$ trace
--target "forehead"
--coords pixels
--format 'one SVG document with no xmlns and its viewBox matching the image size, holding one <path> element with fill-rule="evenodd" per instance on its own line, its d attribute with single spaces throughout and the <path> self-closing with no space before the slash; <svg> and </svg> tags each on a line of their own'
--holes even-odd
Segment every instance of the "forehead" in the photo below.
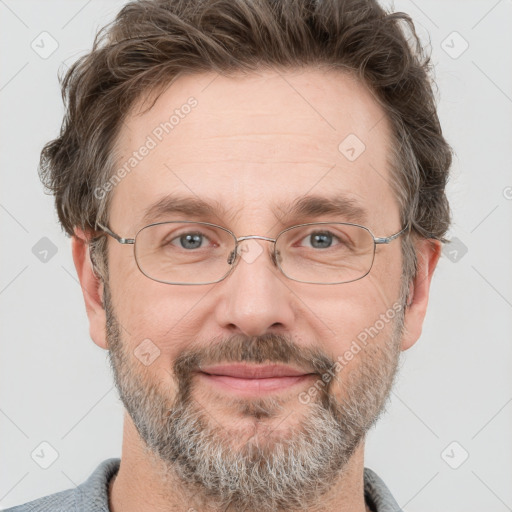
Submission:
<svg viewBox="0 0 512 512">
<path fill-rule="evenodd" d="M 287 209 L 300 198 L 311 195 L 318 199 L 324 197 L 339 205 L 340 199 L 367 212 L 367 222 L 382 222 L 382 215 L 397 216 L 397 209 L 390 185 L 389 156 L 390 128 L 383 110 L 363 84 L 346 72 L 306 69 L 282 72 L 269 70 L 227 77 L 213 73 L 181 76 L 164 91 L 150 110 L 141 114 L 137 105 L 123 125 L 116 146 L 116 173 L 122 175 L 114 186 L 109 220 L 115 229 L 140 227 L 158 212 L 162 216 L 174 198 L 194 198 L 196 207 L 201 202 L 207 203 L 214 209 L 200 212 L 219 222 L 257 222 L 263 225 L 287 214 Z M 299 208 L 293 211 L 315 215 L 314 208 Z"/>
</svg>

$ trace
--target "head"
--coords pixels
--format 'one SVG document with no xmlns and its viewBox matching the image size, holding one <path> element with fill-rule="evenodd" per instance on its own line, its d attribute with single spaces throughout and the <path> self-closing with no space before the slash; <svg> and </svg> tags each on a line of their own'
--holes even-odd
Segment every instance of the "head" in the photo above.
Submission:
<svg viewBox="0 0 512 512">
<path fill-rule="evenodd" d="M 445 189 L 452 154 L 438 123 L 429 67 L 407 14 L 387 14 L 374 1 L 228 1 L 143 1 L 126 4 L 113 23 L 98 34 L 92 51 L 69 68 L 62 85 L 68 108 L 60 136 L 46 145 L 41 156 L 41 178 L 55 194 L 58 217 L 73 241 L 73 254 L 85 298 L 92 340 L 109 352 L 119 392 L 148 457 L 219 502 L 269 510 L 298 508 L 315 500 L 342 472 L 383 409 L 395 376 L 399 354 L 417 342 L 426 311 L 430 283 L 450 221 Z M 100 223 L 125 238 L 131 238 L 148 223 L 175 220 L 210 222 L 230 229 L 236 236 L 259 235 L 273 239 L 286 228 L 299 223 L 351 221 L 342 211 L 323 208 L 341 196 L 361 213 L 360 222 L 379 238 L 410 228 L 390 244 L 377 246 L 371 271 L 359 280 L 333 285 L 302 283 L 285 278 L 275 263 L 269 241 L 259 240 L 260 253 L 252 259 L 237 258 L 234 270 L 221 282 L 198 285 L 172 285 L 152 280 L 139 270 L 132 248 L 118 243 L 98 228 Z M 287 364 L 308 374 L 308 378 L 277 393 L 254 396 L 232 393 L 205 380 L 201 367 L 234 362 Z M 298 214 L 291 205 L 314 196 L 317 203 Z M 141 350 L 150 356 L 142 361 Z"/>
</svg>

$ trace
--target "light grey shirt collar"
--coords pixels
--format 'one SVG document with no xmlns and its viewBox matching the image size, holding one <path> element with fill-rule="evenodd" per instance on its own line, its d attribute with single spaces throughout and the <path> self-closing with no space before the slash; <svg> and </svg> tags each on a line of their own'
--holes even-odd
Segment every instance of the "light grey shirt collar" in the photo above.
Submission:
<svg viewBox="0 0 512 512">
<path fill-rule="evenodd" d="M 25 504 L 8 509 L 4 512 L 110 512 L 108 502 L 109 481 L 118 471 L 120 464 L 120 458 L 110 458 L 100 463 L 87 480 L 75 488 L 46 496 Z M 402 512 L 387 487 L 377 474 L 369 468 L 364 468 L 364 485 L 365 499 L 372 512 Z"/>
</svg>

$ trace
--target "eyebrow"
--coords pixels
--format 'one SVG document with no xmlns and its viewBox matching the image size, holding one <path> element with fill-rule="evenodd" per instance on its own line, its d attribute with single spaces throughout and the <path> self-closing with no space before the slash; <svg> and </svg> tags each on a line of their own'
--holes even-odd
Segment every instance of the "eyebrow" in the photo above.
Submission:
<svg viewBox="0 0 512 512">
<path fill-rule="evenodd" d="M 336 216 L 340 222 L 345 221 L 364 224 L 368 218 L 368 212 L 357 200 L 343 193 L 339 193 L 334 196 L 327 197 L 316 195 L 303 196 L 290 202 L 272 206 L 271 211 L 282 224 L 291 219 L 299 223 L 312 218 L 317 218 L 324 215 Z M 220 219 L 232 220 L 239 215 L 239 211 L 234 213 L 229 211 L 218 201 L 209 202 L 194 196 L 186 196 L 174 194 L 164 196 L 144 210 L 142 222 L 144 226 L 164 217 L 174 214 L 181 214 L 188 217 L 197 218 Z"/>
<path fill-rule="evenodd" d="M 319 217 L 323 215 L 330 215 L 339 217 L 340 221 L 348 221 L 352 222 L 365 223 L 368 218 L 368 213 L 364 207 L 356 200 L 344 194 L 337 194 L 336 196 L 326 197 L 314 195 L 310 196 L 304 196 L 296 200 L 291 203 L 280 206 L 280 210 L 286 211 L 285 218 L 290 217 L 299 220 L 305 220 L 305 218 Z"/>
</svg>

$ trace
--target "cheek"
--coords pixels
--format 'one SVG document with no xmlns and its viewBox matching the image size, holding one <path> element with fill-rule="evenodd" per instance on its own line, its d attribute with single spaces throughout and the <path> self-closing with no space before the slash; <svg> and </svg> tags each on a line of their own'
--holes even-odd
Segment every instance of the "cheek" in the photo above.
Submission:
<svg viewBox="0 0 512 512">
<path fill-rule="evenodd" d="M 133 352 L 140 344 L 149 340 L 157 346 L 160 353 L 158 360 L 158 365 L 163 364 L 168 368 L 172 365 L 172 361 L 194 340 L 201 327 L 197 313 L 199 309 L 204 310 L 206 302 L 202 300 L 207 294 L 210 288 L 202 287 L 189 287 L 168 285 L 150 280 L 136 268 L 130 273 L 125 272 L 123 278 L 111 283 L 114 307 L 117 319 L 124 329 L 123 336 Z"/>
<path fill-rule="evenodd" d="M 331 339 L 331 343 L 328 349 L 334 363 L 333 374 L 331 378 L 330 392 L 339 398 L 346 396 L 347 389 L 355 389 L 367 382 L 369 377 L 379 375 L 379 370 L 384 370 L 388 364 L 385 352 L 392 350 L 390 344 L 395 323 L 401 310 L 401 306 L 398 301 L 384 305 L 372 297 L 366 300 L 355 301 L 343 303 L 344 310 L 339 312 L 339 320 L 335 328 L 337 335 Z"/>
<path fill-rule="evenodd" d="M 109 264 L 109 278 L 114 308 L 117 319 L 125 329 L 125 336 L 135 342 L 141 339 L 149 338 L 160 339 L 163 333 L 169 330 L 175 321 L 175 317 L 179 314 L 178 308 L 174 307 L 178 301 L 174 298 L 180 294 L 174 287 L 153 281 L 145 276 L 138 268 L 134 256 L 132 246 L 124 247 L 113 247 Z"/>
<path fill-rule="evenodd" d="M 383 269 L 375 269 L 362 279 L 349 283 L 338 285 L 312 288 L 304 291 L 302 295 L 300 290 L 296 292 L 303 300 L 308 309 L 304 313 L 309 318 L 316 318 L 317 327 L 322 325 L 328 340 L 328 332 L 335 333 L 344 339 L 349 333 L 353 334 L 362 329 L 370 322 L 372 322 L 393 305 L 398 298 L 400 272 L 391 272 L 384 267 Z"/>
<path fill-rule="evenodd" d="M 389 281 L 386 285 L 375 275 L 370 274 L 361 280 L 344 284 L 327 291 L 325 286 L 324 291 L 317 289 L 309 292 L 304 301 L 309 308 L 303 312 L 303 318 L 309 319 L 305 325 L 307 330 L 314 333 L 314 343 L 326 351 L 327 355 L 334 361 L 342 359 L 342 365 L 352 369 L 358 366 L 358 357 L 363 351 L 365 344 L 382 344 L 391 337 L 393 320 L 401 306 L 398 300 L 398 287 L 390 286 Z"/>
</svg>

